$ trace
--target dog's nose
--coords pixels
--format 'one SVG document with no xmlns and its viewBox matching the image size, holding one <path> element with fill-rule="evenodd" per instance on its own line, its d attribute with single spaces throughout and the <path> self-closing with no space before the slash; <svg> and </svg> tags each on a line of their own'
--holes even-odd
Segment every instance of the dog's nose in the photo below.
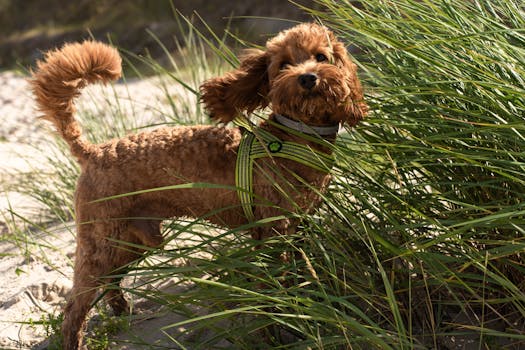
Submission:
<svg viewBox="0 0 525 350">
<path fill-rule="evenodd" d="M 304 73 L 306 74 L 302 74 L 298 77 L 299 83 L 302 87 L 309 90 L 310 89 L 314 87 L 318 78 L 317 74 L 311 73 Z"/>
</svg>

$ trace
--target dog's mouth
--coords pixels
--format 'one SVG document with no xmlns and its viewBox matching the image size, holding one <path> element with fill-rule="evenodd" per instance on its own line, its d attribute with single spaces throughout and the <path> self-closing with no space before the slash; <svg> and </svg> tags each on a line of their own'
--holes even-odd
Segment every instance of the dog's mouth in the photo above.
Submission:
<svg viewBox="0 0 525 350">
<path fill-rule="evenodd" d="M 346 98 L 348 94 L 348 89 L 344 81 L 343 77 L 335 76 L 328 76 L 316 75 L 315 83 L 305 86 L 301 82 L 300 77 L 299 77 L 296 89 L 304 100 L 320 100 L 313 103 L 330 103 L 332 104 L 338 100 L 342 100 Z"/>
<path fill-rule="evenodd" d="M 281 96 L 272 99 L 272 108 L 275 113 L 287 116 L 293 119 L 302 121 L 307 124 L 317 126 L 331 125 L 338 121 L 336 116 L 340 115 L 341 101 L 333 96 L 328 96 L 321 91 L 309 91 L 298 93 L 295 97 Z"/>
<path fill-rule="evenodd" d="M 311 99 L 324 98 L 324 95 L 320 92 L 322 91 L 314 90 L 305 90 L 301 91 L 301 97 L 305 99 Z"/>
</svg>

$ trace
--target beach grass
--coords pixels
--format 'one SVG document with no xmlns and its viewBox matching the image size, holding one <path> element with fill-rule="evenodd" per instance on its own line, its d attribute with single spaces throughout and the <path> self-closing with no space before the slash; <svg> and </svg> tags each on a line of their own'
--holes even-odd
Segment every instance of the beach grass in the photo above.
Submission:
<svg viewBox="0 0 525 350">
<path fill-rule="evenodd" d="M 165 226 L 166 250 L 149 252 L 145 259 L 132 266 L 126 292 L 132 297 L 155 301 L 165 311 L 184 317 L 160 329 L 172 345 L 147 343 L 150 348 L 212 349 L 518 349 L 525 345 L 525 280 L 524 276 L 525 222 L 525 161 L 522 153 L 525 146 L 525 12 L 520 2 L 512 0 L 460 1 L 371 0 L 357 4 L 319 0 L 320 10 L 306 9 L 347 43 L 359 67 L 371 113 L 358 127 L 342 131 L 335 148 L 336 162 L 333 182 L 324 197 L 324 205 L 313 214 L 298 213 L 302 223 L 296 235 L 284 237 L 276 236 L 261 244 L 248 238 L 244 230 L 227 230 L 209 225 L 203 218 L 168 221 Z M 221 38 L 193 32 L 181 50 L 187 52 L 168 69 L 146 59 L 167 84 L 178 84 L 194 95 L 200 82 L 237 64 L 233 54 L 221 44 Z M 63 220 L 71 216 L 71 196 L 78 169 L 69 162 L 68 150 L 61 146 L 64 157 L 52 157 L 48 160 L 58 159 L 55 188 L 63 188 L 50 197 L 41 195 L 38 186 L 25 185 L 28 193 L 43 201 L 51 214 Z M 203 112 L 196 99 L 175 100 L 165 96 L 173 108 L 167 123 L 203 123 Z M 84 124 L 95 140 L 129 131 L 127 122 L 111 122 L 105 127 L 99 121 Z M 151 286 L 170 279 L 177 293 Z M 147 342 L 136 336 L 135 345 Z M 120 131 L 112 129 L 120 124 L 125 127 Z"/>
</svg>

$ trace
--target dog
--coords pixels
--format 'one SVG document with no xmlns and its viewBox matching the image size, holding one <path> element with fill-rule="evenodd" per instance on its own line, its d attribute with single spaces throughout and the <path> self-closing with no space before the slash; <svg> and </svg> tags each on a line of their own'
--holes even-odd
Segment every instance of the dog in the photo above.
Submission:
<svg viewBox="0 0 525 350">
<path fill-rule="evenodd" d="M 204 217 L 211 222 L 229 228 L 235 228 L 255 220 L 301 211 L 307 212 L 320 204 L 320 195 L 330 181 L 329 171 L 289 156 L 280 156 L 273 148 L 291 145 L 300 150 L 310 149 L 314 155 L 329 155 L 340 124 L 354 126 L 365 117 L 368 109 L 354 63 L 350 60 L 345 47 L 327 27 L 312 23 L 304 23 L 281 32 L 266 43 L 265 50 L 252 49 L 245 52 L 237 69 L 205 81 L 200 87 L 200 98 L 211 118 L 218 123 L 226 124 L 241 116 L 269 107 L 271 114 L 257 126 L 228 127 L 224 125 L 167 127 L 131 135 L 101 144 L 91 144 L 82 135 L 81 128 L 75 117 L 74 101 L 84 86 L 97 82 L 107 83 L 121 76 L 121 59 L 116 48 L 94 41 L 66 44 L 61 48 L 47 53 L 44 60 L 38 62 L 30 82 L 39 110 L 66 142 L 81 168 L 75 195 L 76 226 L 77 230 L 73 288 L 65 308 L 62 327 L 63 347 L 68 350 L 81 348 L 86 316 L 98 290 L 111 283 L 118 284 L 120 279 L 107 280 L 110 276 L 141 256 L 145 250 L 136 247 L 161 247 L 164 241 L 161 231 L 161 221 L 176 217 Z M 238 190 L 236 167 L 244 134 L 266 135 L 274 140 L 268 155 L 251 160 L 253 169 L 248 188 Z M 294 232 L 298 222 L 291 214 L 266 225 L 257 225 L 251 232 L 253 238 L 261 240 L 277 234 L 286 235 Z M 128 304 L 119 288 L 106 289 L 104 297 L 117 315 L 128 309 Z M 211 183 L 213 187 L 185 186 L 158 191 L 147 190 L 188 183 Z M 251 192 L 245 204 L 239 194 Z"/>
</svg>

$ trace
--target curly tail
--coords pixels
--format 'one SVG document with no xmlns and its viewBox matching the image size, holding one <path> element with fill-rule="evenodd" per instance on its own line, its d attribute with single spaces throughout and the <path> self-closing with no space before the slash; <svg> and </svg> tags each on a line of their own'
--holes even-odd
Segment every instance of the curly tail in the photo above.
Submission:
<svg viewBox="0 0 525 350">
<path fill-rule="evenodd" d="M 99 81 L 105 83 L 117 79 L 121 76 L 121 57 L 116 49 L 105 44 L 93 41 L 86 41 L 82 43 L 65 44 L 62 48 L 47 53 L 44 60 L 37 62 L 37 70 L 33 73 L 33 77 L 30 82 L 39 110 L 44 114 L 42 118 L 52 122 L 60 134 L 69 145 L 72 153 L 80 161 L 87 159 L 93 146 L 82 138 L 81 127 L 74 118 L 75 108 L 73 103 L 74 99 L 80 95 L 80 90 L 87 85 Z"/>
</svg>

